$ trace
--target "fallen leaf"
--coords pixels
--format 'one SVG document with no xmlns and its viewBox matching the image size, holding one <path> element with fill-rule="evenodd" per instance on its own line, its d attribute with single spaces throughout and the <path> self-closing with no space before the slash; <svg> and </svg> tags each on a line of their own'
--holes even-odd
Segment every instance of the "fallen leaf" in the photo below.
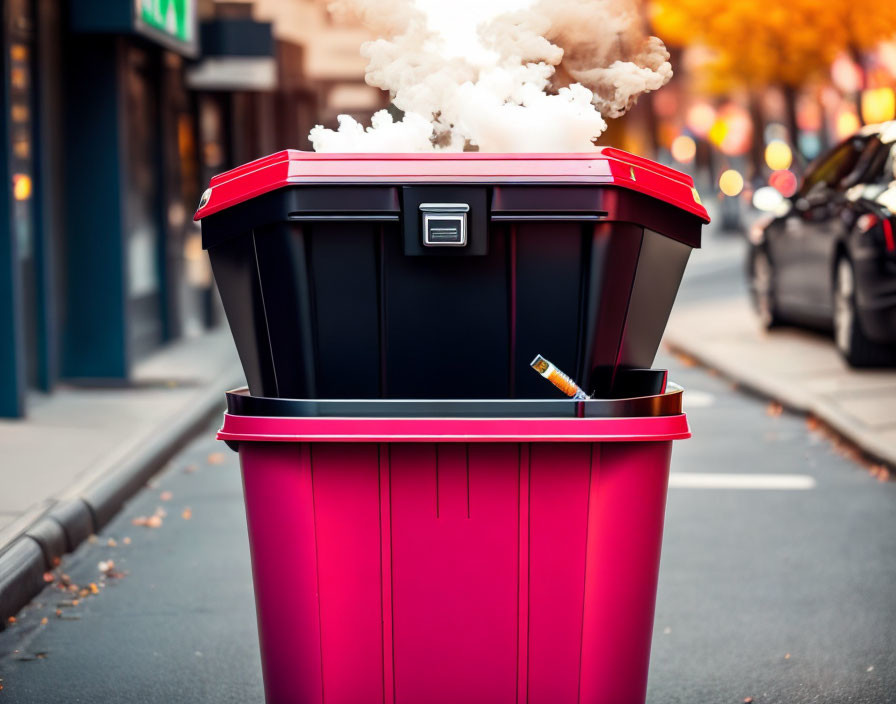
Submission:
<svg viewBox="0 0 896 704">
<path fill-rule="evenodd" d="M 61 617 L 62 615 L 62 610 L 57 608 L 55 612 L 55 614 L 57 617 Z"/>
<path fill-rule="evenodd" d="M 7 623 L 11 625 L 16 623 L 17 619 L 15 618 L 17 617 L 11 616 L 7 619 Z"/>
<path fill-rule="evenodd" d="M 209 464 L 216 465 L 222 464 L 225 460 L 225 454 L 221 452 L 213 452 L 208 455 L 207 460 Z"/>
<path fill-rule="evenodd" d="M 113 560 L 109 560 L 107 561 L 102 561 L 98 563 L 98 568 L 101 573 L 106 574 L 114 570 L 115 564 Z"/>
<path fill-rule="evenodd" d="M 197 471 L 198 467 L 196 464 L 191 464 L 184 467 L 183 472 L 189 474 L 189 473 L 193 473 Z"/>
<path fill-rule="evenodd" d="M 139 526 L 143 526 L 147 525 L 147 521 L 148 521 L 147 517 L 143 516 L 139 516 L 132 519 L 132 525 Z"/>
<path fill-rule="evenodd" d="M 95 534 L 91 534 L 88 538 L 88 542 L 91 543 L 96 543 L 98 539 L 96 535 Z"/>
<path fill-rule="evenodd" d="M 163 491 L 160 495 L 160 499 L 163 501 L 169 501 L 172 499 L 173 495 L 171 491 Z"/>
<path fill-rule="evenodd" d="M 874 670 L 874 666 L 872 665 L 866 669 L 866 672 L 871 672 Z"/>
<path fill-rule="evenodd" d="M 125 537 L 123 540 L 123 544 L 128 545 L 132 544 L 131 543 L 131 538 L 129 537 Z"/>
<path fill-rule="evenodd" d="M 93 595 L 98 594 L 99 590 L 99 589 L 96 583 L 91 582 L 89 586 L 90 591 Z"/>
<path fill-rule="evenodd" d="M 190 520 L 192 517 L 192 510 L 188 507 L 183 510 L 183 511 L 181 515 L 184 520 Z"/>
<path fill-rule="evenodd" d="M 48 619 L 49 618 L 45 617 L 40 621 L 41 625 L 47 625 L 48 621 Z"/>
<path fill-rule="evenodd" d="M 785 661 L 786 660 L 791 658 L 791 654 L 790 653 L 786 653 L 784 656 Z"/>
<path fill-rule="evenodd" d="M 54 567 L 58 566 L 61 562 L 61 557 L 57 556 L 52 559 L 52 564 Z"/>
<path fill-rule="evenodd" d="M 815 431 L 819 429 L 820 424 L 817 418 L 811 415 L 806 418 L 806 426 L 809 431 Z"/>
<path fill-rule="evenodd" d="M 750 696 L 743 698 L 743 702 L 746 704 L 751 704 L 753 701 L 753 697 L 748 697 Z"/>
<path fill-rule="evenodd" d="M 780 403 L 774 402 L 770 402 L 766 408 L 766 414 L 771 417 L 777 417 L 781 415 L 783 411 L 783 407 Z"/>
<path fill-rule="evenodd" d="M 145 525 L 151 528 L 158 528 L 162 525 L 163 521 L 161 517 L 157 515 L 154 515 L 147 519 Z"/>
<path fill-rule="evenodd" d="M 115 539 L 111 538 L 107 541 L 107 546 L 110 547 L 115 547 L 117 546 L 117 542 Z"/>
<path fill-rule="evenodd" d="M 55 576 L 50 572 L 45 572 L 43 576 L 43 579 L 45 583 L 51 583 L 55 581 Z"/>
</svg>

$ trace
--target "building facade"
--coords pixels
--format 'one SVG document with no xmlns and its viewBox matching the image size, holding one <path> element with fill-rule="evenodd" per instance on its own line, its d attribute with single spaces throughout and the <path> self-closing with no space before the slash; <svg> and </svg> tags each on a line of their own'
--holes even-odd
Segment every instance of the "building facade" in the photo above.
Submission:
<svg viewBox="0 0 896 704">
<path fill-rule="evenodd" d="M 2 0 L 2 96 L 0 167 L 7 185 L 0 200 L 0 417 L 23 417 L 30 393 L 50 393 L 58 384 L 128 384 L 135 364 L 170 342 L 201 333 L 223 321 L 193 212 L 211 175 L 285 147 L 307 148 L 306 133 L 323 116 L 332 115 L 332 81 L 309 78 L 305 70 L 309 49 L 294 32 L 283 30 L 292 4 L 323 11 L 312 2 L 284 3 L 286 18 L 275 13 L 276 3 L 214 2 L 207 0 Z M 363 86 L 363 74 L 348 71 L 344 81 Z"/>
</svg>

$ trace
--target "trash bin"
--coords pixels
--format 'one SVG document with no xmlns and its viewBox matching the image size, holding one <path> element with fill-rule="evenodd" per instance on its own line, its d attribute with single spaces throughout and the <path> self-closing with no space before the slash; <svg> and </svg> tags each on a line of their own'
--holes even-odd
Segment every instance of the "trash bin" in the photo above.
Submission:
<svg viewBox="0 0 896 704">
<path fill-rule="evenodd" d="M 196 215 L 251 393 L 264 397 L 342 399 L 550 398 L 555 392 L 529 371 L 527 362 L 540 353 L 570 374 L 587 391 L 605 397 L 619 395 L 614 386 L 618 369 L 651 367 L 691 249 L 700 245 L 700 229 L 708 219 L 689 176 L 611 147 L 582 154 L 320 154 L 286 150 L 214 177 Z"/>
<path fill-rule="evenodd" d="M 607 400 L 495 400 L 491 401 L 289 400 L 251 397 L 245 391 L 228 394 L 228 412 L 218 436 L 239 451 L 243 474 L 267 703 L 272 704 L 438 703 L 629 704 L 644 702 L 672 440 L 690 437 L 679 388 L 670 383 L 663 393 L 640 398 Z"/>
</svg>

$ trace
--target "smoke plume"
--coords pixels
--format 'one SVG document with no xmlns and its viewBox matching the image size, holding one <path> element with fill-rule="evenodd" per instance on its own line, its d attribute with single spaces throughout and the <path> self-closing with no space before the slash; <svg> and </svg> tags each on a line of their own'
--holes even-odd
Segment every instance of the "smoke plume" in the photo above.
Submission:
<svg viewBox="0 0 896 704">
<path fill-rule="evenodd" d="M 476 149 L 487 152 L 556 152 L 589 151 L 606 127 L 605 119 L 624 115 L 641 94 L 662 87 L 673 75 L 662 40 L 648 35 L 638 0 L 537 0 L 527 7 L 497 14 L 476 26 L 477 47 L 458 56 L 413 0 L 332 0 L 327 7 L 336 18 L 360 22 L 380 37 L 361 46 L 361 53 L 367 60 L 366 83 L 390 92 L 393 104 L 405 114 L 397 123 L 386 110 L 375 114 L 368 129 L 349 116 L 340 115 L 338 131 L 316 126 L 309 136 L 316 151 L 339 152 L 461 150 Z"/>
</svg>

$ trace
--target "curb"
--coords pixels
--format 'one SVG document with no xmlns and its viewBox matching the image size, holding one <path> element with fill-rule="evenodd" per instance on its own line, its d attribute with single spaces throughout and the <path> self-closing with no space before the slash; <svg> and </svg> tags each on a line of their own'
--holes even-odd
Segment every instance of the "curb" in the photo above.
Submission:
<svg viewBox="0 0 896 704">
<path fill-rule="evenodd" d="M 8 618 L 13 616 L 44 588 L 43 574 L 56 566 L 63 555 L 74 550 L 91 535 L 107 525 L 128 499 L 144 487 L 146 482 L 215 418 L 224 411 L 223 391 L 239 383 L 235 374 L 228 372 L 199 395 L 188 410 L 180 415 L 153 440 L 122 464 L 90 486 L 78 497 L 56 504 L 0 552 L 0 631 L 5 628 Z"/>
<path fill-rule="evenodd" d="M 896 447 L 883 442 L 875 432 L 857 423 L 813 394 L 807 392 L 797 384 L 783 384 L 769 379 L 749 368 L 731 365 L 722 355 L 708 354 L 697 346 L 693 346 L 667 335 L 664 341 L 669 350 L 685 354 L 698 361 L 701 365 L 718 370 L 721 374 L 757 395 L 779 402 L 788 409 L 800 413 L 814 416 L 854 444 L 873 461 L 881 462 L 896 469 Z"/>
</svg>

